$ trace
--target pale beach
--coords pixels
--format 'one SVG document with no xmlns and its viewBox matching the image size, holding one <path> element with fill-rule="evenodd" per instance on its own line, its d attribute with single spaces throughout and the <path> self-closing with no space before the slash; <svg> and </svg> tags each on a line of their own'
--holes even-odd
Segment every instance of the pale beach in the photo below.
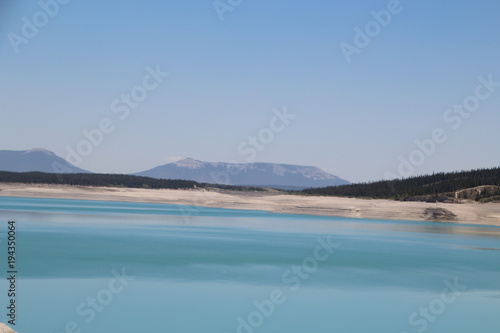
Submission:
<svg viewBox="0 0 500 333">
<path fill-rule="evenodd" d="M 91 200 L 154 203 L 250 210 L 260 210 L 279 213 L 347 217 L 353 218 L 428 221 L 437 221 L 483 225 L 500 226 L 500 203 L 477 203 L 473 202 L 455 203 L 435 203 L 396 201 L 391 200 L 314 196 L 304 196 L 265 192 L 248 192 L 216 190 L 185 190 L 118 188 L 73 186 L 67 185 L 32 185 L 12 183 L 1 183 L 0 188 L 0 196 L 64 199 Z M 447 211 L 445 215 L 432 216 L 428 210 L 441 208 Z"/>
</svg>

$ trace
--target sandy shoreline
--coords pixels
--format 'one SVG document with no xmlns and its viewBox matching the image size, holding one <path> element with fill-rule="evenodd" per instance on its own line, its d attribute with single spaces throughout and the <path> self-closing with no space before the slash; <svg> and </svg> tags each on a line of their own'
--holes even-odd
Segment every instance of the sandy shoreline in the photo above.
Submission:
<svg viewBox="0 0 500 333">
<path fill-rule="evenodd" d="M 49 185 L 6 183 L 0 183 L 0 196 L 51 198 L 89 200 L 121 201 L 159 203 L 238 209 L 263 210 L 278 213 L 285 213 L 363 218 L 402 220 L 414 220 L 427 221 L 433 219 L 425 212 L 427 208 L 444 208 L 457 216 L 452 222 L 460 223 L 490 225 L 500 226 L 500 204 L 496 203 L 481 204 L 477 203 L 450 204 L 414 202 L 400 202 L 388 200 L 329 197 L 300 196 L 275 193 L 191 190 L 163 190 L 74 186 L 66 185 Z"/>
</svg>

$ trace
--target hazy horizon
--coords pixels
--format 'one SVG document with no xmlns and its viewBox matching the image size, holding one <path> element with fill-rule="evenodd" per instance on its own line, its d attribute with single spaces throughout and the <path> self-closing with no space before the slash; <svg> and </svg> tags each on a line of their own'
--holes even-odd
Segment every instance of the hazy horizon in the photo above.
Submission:
<svg viewBox="0 0 500 333">
<path fill-rule="evenodd" d="M 448 0 L 437 3 L 426 1 L 335 1 L 314 3 L 303 1 L 174 1 L 133 3 L 113 0 L 104 3 L 51 0 L 17 2 L 10 0 L 0 4 L 0 58 L 1 150 L 47 149 L 64 158 L 68 157 L 68 149 L 83 152 L 78 167 L 94 172 L 133 173 L 188 157 L 209 162 L 260 162 L 311 165 L 352 182 L 379 180 L 389 177 L 493 167 L 500 165 L 498 150 L 500 115 L 500 32 L 497 15 L 500 3 L 492 0 L 473 2 Z"/>
</svg>

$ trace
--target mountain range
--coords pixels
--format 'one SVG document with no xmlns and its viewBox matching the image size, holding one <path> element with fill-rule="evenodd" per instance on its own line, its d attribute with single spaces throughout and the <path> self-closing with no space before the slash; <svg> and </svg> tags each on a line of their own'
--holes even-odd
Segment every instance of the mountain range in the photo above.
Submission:
<svg viewBox="0 0 500 333">
<path fill-rule="evenodd" d="M 50 173 L 89 173 L 91 172 L 77 167 L 50 151 L 45 149 L 37 148 L 33 149 L 20 151 L 0 150 L 0 170 L 4 171 L 23 172 L 36 171 Z"/>
<path fill-rule="evenodd" d="M 307 188 L 331 186 L 349 184 L 349 182 L 334 175 L 327 173 L 316 167 L 285 164 L 263 163 L 217 163 L 200 161 L 191 158 L 187 158 L 176 162 L 163 165 L 144 171 L 132 174 L 134 175 L 162 179 L 179 179 L 196 181 L 202 183 L 208 183 L 245 186 L 257 186 L 296 190 Z M 22 172 L 35 171 L 51 173 L 91 173 L 75 166 L 50 151 L 38 148 L 24 151 L 16 151 L 0 150 L 0 170 L 5 171 Z"/>
<path fill-rule="evenodd" d="M 192 180 L 203 183 L 212 183 L 243 186 L 259 186 L 272 187 L 282 189 L 300 189 L 312 187 L 321 187 L 348 184 L 349 182 L 338 177 L 325 172 L 316 167 L 285 164 L 263 163 L 224 163 L 220 162 L 216 163 L 199 161 L 191 158 L 187 158 L 176 162 L 159 166 L 152 169 L 137 173 L 134 175 L 145 176 L 154 178 L 179 179 Z"/>
</svg>

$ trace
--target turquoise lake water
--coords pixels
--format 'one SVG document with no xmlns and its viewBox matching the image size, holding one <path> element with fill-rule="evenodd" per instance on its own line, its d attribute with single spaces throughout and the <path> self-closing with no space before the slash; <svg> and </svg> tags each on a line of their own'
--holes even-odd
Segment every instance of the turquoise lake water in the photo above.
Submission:
<svg viewBox="0 0 500 333">
<path fill-rule="evenodd" d="M 157 204 L 0 197 L 0 269 L 4 277 L 0 283 L 0 322 L 7 322 L 7 222 L 15 219 L 17 240 L 16 331 L 23 333 L 54 333 L 69 332 L 110 333 L 149 332 L 272 333 L 427 332 L 500 332 L 500 228 L 493 227 L 409 221 L 372 220 L 278 214 L 256 211 L 232 210 Z"/>
</svg>

